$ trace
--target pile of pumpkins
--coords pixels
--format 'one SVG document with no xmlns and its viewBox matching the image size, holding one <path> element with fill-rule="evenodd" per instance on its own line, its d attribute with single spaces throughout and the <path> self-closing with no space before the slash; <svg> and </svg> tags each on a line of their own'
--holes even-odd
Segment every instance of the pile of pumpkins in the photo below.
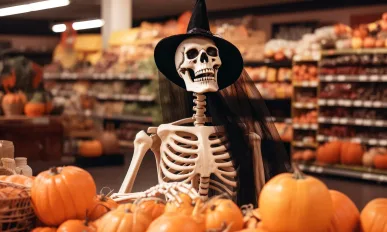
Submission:
<svg viewBox="0 0 387 232">
<path fill-rule="evenodd" d="M 364 148 L 361 144 L 352 142 L 332 141 L 333 142 L 328 142 L 318 148 L 317 153 L 316 160 L 321 163 L 328 164 L 334 164 L 357 165 L 362 165 L 368 167 L 373 167 L 381 169 L 387 169 L 387 148 L 377 148 L 377 147 L 369 149 L 366 153 Z"/>
<path fill-rule="evenodd" d="M 26 95 L 21 91 L 16 92 L 12 92 L 6 93 L 3 97 L 1 101 L 2 109 L 5 116 L 13 116 L 22 115 L 23 113 L 27 116 L 32 117 L 37 117 L 45 115 L 50 114 L 53 109 L 53 105 L 51 100 L 49 99 L 47 94 L 43 92 L 35 92 L 30 100 L 28 102 Z"/>
<path fill-rule="evenodd" d="M 204 202 L 198 198 L 192 199 L 188 194 L 178 193 L 180 200 L 174 200 L 167 202 L 160 198 L 142 198 L 134 202 L 119 205 L 106 195 L 96 195 L 96 187 L 92 177 L 88 172 L 77 167 L 69 166 L 68 167 L 54 168 L 41 173 L 34 179 L 31 189 L 31 197 L 36 214 L 45 227 L 34 228 L 33 232 L 48 232 L 52 231 L 63 232 L 171 232 L 179 231 L 190 232 L 309 232 L 352 232 L 356 231 L 371 232 L 387 232 L 387 198 L 375 199 L 368 203 L 361 213 L 347 196 L 339 192 L 329 189 L 318 179 L 305 175 L 296 168 L 294 173 L 281 174 L 271 179 L 262 189 L 259 199 L 259 208 L 255 209 L 242 206 L 242 210 L 231 200 L 216 196 Z"/>
</svg>

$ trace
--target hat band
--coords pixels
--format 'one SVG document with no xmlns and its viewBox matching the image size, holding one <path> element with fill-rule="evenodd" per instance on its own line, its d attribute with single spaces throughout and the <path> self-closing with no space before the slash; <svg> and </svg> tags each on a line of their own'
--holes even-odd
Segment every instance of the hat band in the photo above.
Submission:
<svg viewBox="0 0 387 232">
<path fill-rule="evenodd" d="M 210 36 L 214 35 L 209 31 L 204 29 L 198 28 L 194 28 L 190 30 L 186 33 L 189 34 L 195 34 L 193 33 L 197 34 L 195 33 L 203 34 L 212 35 Z"/>
</svg>

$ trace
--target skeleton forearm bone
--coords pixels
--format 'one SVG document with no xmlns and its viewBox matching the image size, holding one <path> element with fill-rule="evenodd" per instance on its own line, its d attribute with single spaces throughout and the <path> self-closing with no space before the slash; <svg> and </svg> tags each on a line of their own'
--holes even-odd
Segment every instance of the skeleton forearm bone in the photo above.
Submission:
<svg viewBox="0 0 387 232">
<path fill-rule="evenodd" d="M 151 137 L 147 135 L 144 131 L 141 131 L 137 133 L 137 134 L 134 141 L 134 151 L 132 160 L 128 171 L 123 182 L 119 191 L 119 193 L 126 193 L 131 192 L 132 188 L 140 166 L 144 156 L 146 153 L 151 147 L 153 142 Z"/>
</svg>

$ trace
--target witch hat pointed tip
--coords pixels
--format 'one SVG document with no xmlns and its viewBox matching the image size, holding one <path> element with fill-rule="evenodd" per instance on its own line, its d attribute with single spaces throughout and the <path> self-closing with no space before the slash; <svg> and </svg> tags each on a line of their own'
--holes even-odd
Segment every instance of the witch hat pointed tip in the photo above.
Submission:
<svg viewBox="0 0 387 232">
<path fill-rule="evenodd" d="M 208 31 L 210 31 L 210 27 L 208 18 L 207 13 L 206 1 L 204 0 L 197 0 L 193 10 L 192 13 L 192 14 L 187 30 L 188 32 L 193 29 L 200 29 Z"/>
</svg>

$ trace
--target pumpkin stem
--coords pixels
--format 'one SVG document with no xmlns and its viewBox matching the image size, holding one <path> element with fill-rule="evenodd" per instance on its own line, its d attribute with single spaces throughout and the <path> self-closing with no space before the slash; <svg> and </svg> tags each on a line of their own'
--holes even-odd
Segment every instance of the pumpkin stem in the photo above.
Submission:
<svg viewBox="0 0 387 232">
<path fill-rule="evenodd" d="M 55 167 L 51 167 L 49 170 L 51 175 L 58 175 L 59 173 L 58 168 L 54 166 Z"/>
<path fill-rule="evenodd" d="M 295 162 L 292 162 L 293 172 L 293 178 L 298 179 L 305 179 L 305 176 L 301 171 L 298 166 Z"/>
</svg>

